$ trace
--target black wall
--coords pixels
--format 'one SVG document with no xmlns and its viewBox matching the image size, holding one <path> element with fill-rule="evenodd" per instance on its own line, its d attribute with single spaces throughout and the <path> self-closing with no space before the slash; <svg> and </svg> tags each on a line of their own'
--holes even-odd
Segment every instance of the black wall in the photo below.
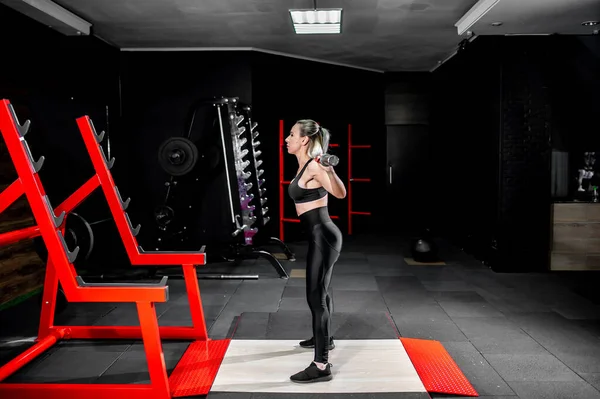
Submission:
<svg viewBox="0 0 600 399">
<path fill-rule="evenodd" d="M 124 196 L 132 196 L 132 201 L 129 210 L 133 224 L 142 224 L 137 240 L 144 248 L 155 249 L 160 235 L 154 216 L 155 208 L 164 204 L 167 193 L 165 183 L 170 182 L 170 176 L 161 167 L 158 161 L 158 149 L 167 138 L 186 136 L 191 126 L 193 130 L 192 141 L 200 138 L 203 126 L 199 119 L 192 120 L 193 112 L 199 101 L 216 97 L 239 97 L 240 101 L 250 103 L 252 99 L 252 85 L 250 61 L 246 52 L 123 52 L 121 59 L 121 86 L 123 121 L 125 128 L 121 135 L 119 144 L 125 151 L 128 159 L 126 187 L 122 192 Z M 185 218 L 214 217 L 216 223 L 227 213 L 228 207 L 217 204 L 228 204 L 227 192 L 224 179 L 212 179 L 213 184 L 207 184 L 195 192 L 196 185 L 191 174 L 182 179 L 177 179 L 180 186 L 168 195 L 180 197 L 201 214 L 193 212 Z M 185 227 L 191 231 L 203 224 L 190 219 Z M 216 204 L 210 209 L 204 209 L 206 197 L 214 198 Z M 193 176 L 203 179 L 208 177 L 201 174 L 216 172 L 196 169 Z M 206 243 L 191 243 L 190 250 L 196 250 Z M 182 219 L 182 209 L 174 209 L 177 220 Z M 200 155 L 204 154 L 206 148 L 199 148 Z"/>
<path fill-rule="evenodd" d="M 554 89 L 550 92 L 552 107 L 551 132 L 552 136 L 552 150 L 566 155 L 569 161 L 565 172 L 557 169 L 566 169 L 561 162 L 555 162 L 552 166 L 556 176 L 564 175 L 568 180 L 557 180 L 553 194 L 556 199 L 563 200 L 570 200 L 582 196 L 577 191 L 577 169 L 583 165 L 583 153 L 593 151 L 600 152 L 600 136 L 598 132 L 600 101 L 600 39 L 599 35 L 579 37 L 556 37 L 555 41 L 560 52 L 553 57 L 552 62 L 551 76 Z M 592 184 L 598 185 L 600 180 L 593 179 Z M 585 194 L 580 199 L 586 199 Z M 566 186 L 564 190 L 560 188 Z"/>
<path fill-rule="evenodd" d="M 593 88 L 596 83 L 590 50 L 595 44 L 568 37 L 522 38 L 480 37 L 433 73 L 393 73 L 383 74 L 254 52 L 230 53 L 124 53 L 122 84 L 124 118 L 127 122 L 127 147 L 133 161 L 128 173 L 133 180 L 132 191 L 144 197 L 144 204 L 138 204 L 135 222 L 153 226 L 153 210 L 164 194 L 165 175 L 156 162 L 156 149 L 164 138 L 182 133 L 190 106 L 195 99 L 216 96 L 237 96 L 252 104 L 254 120 L 258 122 L 271 219 L 270 225 L 262 229 L 264 235 L 279 235 L 279 120 L 283 119 L 285 136 L 297 118 L 314 118 L 332 131 L 332 142 L 342 145 L 329 151 L 342 156 L 337 172 L 347 183 L 347 123 L 353 123 L 354 142 L 374 145 L 368 156 L 359 157 L 362 150 L 355 150 L 353 177 L 373 177 L 371 186 L 354 185 L 354 210 L 372 210 L 373 217 L 354 217 L 355 233 L 383 230 L 433 228 L 499 269 L 538 270 L 545 268 L 549 227 L 550 145 L 575 147 L 572 131 L 567 115 L 578 112 L 577 131 L 588 130 L 595 120 L 590 108 L 598 98 Z M 387 187 L 387 155 L 400 153 L 406 170 L 400 183 L 404 195 L 391 197 Z M 343 231 L 347 231 L 347 201 L 331 198 L 330 214 L 342 216 L 338 222 Z M 286 240 L 303 239 L 301 225 L 285 224 Z M 297 170 L 295 157 L 285 154 L 285 179 L 289 180 Z M 285 217 L 295 218 L 293 205 L 284 194 Z M 564 93 L 574 93 L 580 87 L 580 101 L 566 101 Z M 387 140 L 393 136 L 404 139 L 389 146 Z M 145 236 L 152 227 L 141 234 L 142 241 L 155 239 Z M 404 223 L 389 222 L 394 214 Z M 577 58 L 564 57 L 570 50 Z M 575 44 L 582 50 L 567 49 Z"/>
<path fill-rule="evenodd" d="M 552 125 L 553 149 L 583 151 L 590 146 L 600 148 L 600 135 L 592 134 L 598 123 L 598 115 L 597 111 L 600 107 L 600 38 L 595 35 L 583 37 L 558 37 L 554 40 L 560 49 L 560 53 L 555 53 L 552 61 L 553 67 L 551 71 L 554 84 L 552 93 L 553 115 Z"/>
<path fill-rule="evenodd" d="M 387 151 L 386 194 L 388 214 L 388 221 L 385 231 L 390 233 L 418 235 L 423 229 L 430 227 L 429 213 L 429 200 L 435 187 L 437 179 L 432 174 L 429 147 L 431 139 L 430 134 L 431 92 L 432 75 L 428 72 L 386 73 L 385 104 L 386 141 Z"/>
<path fill-rule="evenodd" d="M 107 127 L 106 106 L 111 116 L 116 116 L 118 108 L 118 50 L 94 37 L 67 37 L 5 6 L 0 5 L 0 33 L 3 38 L 2 48 L 3 52 L 2 71 L 0 75 L 0 98 L 9 99 L 17 111 L 20 120 L 31 119 L 31 134 L 26 137 L 36 157 L 44 154 L 46 161 L 40 174 L 52 201 L 56 205 L 69 193 L 90 177 L 91 164 L 75 122 L 77 117 L 89 114 L 99 132 Z M 66 167 L 74 162 L 78 167 Z"/>
<path fill-rule="evenodd" d="M 598 84 L 597 59 L 590 51 L 590 43 L 583 47 L 579 37 L 482 37 L 471 43 L 455 57 L 434 72 L 434 87 L 432 121 L 432 154 L 440 179 L 437 203 L 432 205 L 438 230 L 461 246 L 491 264 L 498 271 L 547 271 L 550 232 L 551 188 L 551 148 L 581 148 L 580 143 L 593 147 L 598 140 L 590 131 L 598 115 L 591 108 L 596 100 L 592 93 Z"/>
<path fill-rule="evenodd" d="M 108 130 L 110 137 L 119 124 L 119 63 L 119 51 L 106 43 L 92 36 L 72 37 L 63 35 L 5 6 L 0 4 L 0 34 L 3 39 L 2 45 L 3 57 L 0 78 L 0 98 L 7 99 L 12 103 L 20 121 L 31 120 L 31 127 L 27 140 L 35 159 L 44 156 L 46 160 L 40 172 L 40 177 L 52 204 L 57 206 L 93 175 L 93 168 L 76 123 L 76 118 L 89 114 L 98 131 Z M 110 216 L 108 207 L 99 189 L 76 210 L 91 222 Z M 2 153 L 2 157 L 9 157 L 8 153 Z"/>
<path fill-rule="evenodd" d="M 371 144 L 372 149 L 354 149 L 352 157 L 352 175 L 356 178 L 372 178 L 372 183 L 353 183 L 352 208 L 356 211 L 371 211 L 373 216 L 353 216 L 353 234 L 367 234 L 386 223 L 387 213 L 382 196 L 385 186 L 385 137 L 384 114 L 384 74 L 345 67 L 259 53 L 254 53 L 252 60 L 252 95 L 255 120 L 259 123 L 260 139 L 266 166 L 265 172 L 271 219 L 269 234 L 278 236 L 279 200 L 279 174 L 278 157 L 282 148 L 279 141 L 279 120 L 284 120 L 284 140 L 297 119 L 312 118 L 331 131 L 331 143 L 340 144 L 338 148 L 330 148 L 329 152 L 340 156 L 340 162 L 335 171 L 348 186 L 348 124 L 352 125 L 352 144 Z M 341 218 L 335 221 L 343 232 L 347 233 L 348 198 L 340 200 L 330 196 L 329 203 L 330 214 Z M 298 168 L 296 157 L 284 152 L 284 179 L 290 181 L 296 173 Z M 301 225 L 287 222 L 284 227 L 286 240 L 304 239 Z M 297 218 L 293 204 L 287 195 L 287 186 L 284 186 L 284 210 L 286 218 Z"/>
<path fill-rule="evenodd" d="M 433 227 L 442 234 L 453 239 L 461 246 L 467 245 L 466 241 L 475 240 L 489 246 L 495 232 L 497 212 L 499 162 L 498 158 L 501 115 L 500 111 L 501 93 L 501 54 L 495 52 L 494 45 L 484 38 L 478 38 L 463 52 L 456 55 L 433 72 L 431 107 L 431 173 L 428 179 L 431 183 L 428 205 Z"/>
<path fill-rule="evenodd" d="M 379 198 L 367 195 L 370 191 L 381 192 L 385 167 L 385 146 L 383 118 L 383 78 L 382 74 L 296 59 L 253 52 L 123 52 L 121 86 L 125 129 L 120 139 L 130 161 L 127 166 L 128 186 L 123 195 L 135 195 L 129 208 L 134 224 L 139 223 L 143 226 L 138 238 L 143 247 L 153 248 L 159 232 L 154 221 L 154 208 L 163 203 L 166 193 L 165 183 L 170 178 L 157 163 L 158 146 L 168 137 L 182 136 L 189 125 L 191 105 L 199 99 L 232 96 L 252 105 L 253 118 L 258 124 L 261 157 L 265 174 L 270 222 L 259 234 L 266 236 L 279 236 L 279 156 L 281 148 L 279 141 L 279 121 L 284 120 L 285 137 L 297 119 L 314 118 L 331 131 L 331 143 L 341 144 L 340 148 L 333 148 L 328 152 L 340 155 L 341 161 L 336 171 L 347 184 L 347 135 L 349 122 L 353 127 L 353 140 L 355 144 L 373 144 L 373 150 L 355 150 L 353 165 L 355 177 L 372 177 L 374 181 L 369 187 L 355 187 L 354 210 L 374 211 L 374 218 L 356 217 L 355 229 L 358 233 L 368 231 L 377 219 L 385 219 L 385 213 L 375 206 Z M 338 200 L 332 197 L 330 201 L 330 214 L 340 216 L 339 225 L 345 232 L 347 216 L 347 200 Z M 203 187 L 217 201 L 228 202 L 225 185 Z M 285 179 L 290 180 L 297 171 L 296 157 L 285 154 Z M 285 224 L 286 241 L 304 238 L 298 224 Z M 296 217 L 286 186 L 284 203 L 286 217 Z M 203 209 L 199 217 L 207 218 L 209 213 L 227 211 L 227 206 L 220 210 L 215 205 L 208 209 Z M 204 243 L 194 243 L 190 249 L 198 247 Z M 194 201 L 190 193 L 190 204 Z M 357 151 L 371 151 L 363 154 Z"/>
</svg>

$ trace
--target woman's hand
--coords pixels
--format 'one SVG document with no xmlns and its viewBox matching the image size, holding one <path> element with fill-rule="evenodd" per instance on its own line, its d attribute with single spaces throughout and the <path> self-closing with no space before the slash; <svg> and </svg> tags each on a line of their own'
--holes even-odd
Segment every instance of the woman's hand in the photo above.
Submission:
<svg viewBox="0 0 600 399">
<path fill-rule="evenodd" d="M 332 167 L 331 165 L 327 166 L 323 165 L 320 161 L 320 157 L 321 159 L 320 155 L 316 160 L 319 167 L 328 173 L 333 173 L 334 171 L 333 165 Z"/>
</svg>

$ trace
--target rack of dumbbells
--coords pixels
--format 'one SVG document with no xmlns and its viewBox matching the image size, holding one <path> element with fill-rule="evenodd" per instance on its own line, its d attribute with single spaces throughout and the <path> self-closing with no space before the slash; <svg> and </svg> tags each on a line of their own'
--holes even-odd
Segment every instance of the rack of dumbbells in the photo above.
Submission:
<svg viewBox="0 0 600 399">
<path fill-rule="evenodd" d="M 247 156 L 250 163 L 245 170 L 250 172 L 249 181 L 246 182 L 247 186 L 247 190 L 256 204 L 260 204 L 257 210 L 256 205 L 252 205 L 253 215 L 256 219 L 254 225 L 259 228 L 267 225 L 270 221 L 268 201 L 265 185 L 263 163 L 261 156 L 258 123 L 253 119 L 251 106 L 238 101 L 237 114 L 238 119 L 236 123 L 241 131 L 240 136 L 243 137 L 241 144 L 243 150 L 248 150 L 248 153 L 243 152 L 243 156 Z M 252 238 L 252 244 L 257 245 L 273 244 L 280 248 L 287 260 L 295 261 L 295 256 L 283 241 L 275 237 L 270 237 L 266 238 L 260 235 Z M 249 156 L 250 152 L 253 156 Z"/>
<path fill-rule="evenodd" d="M 260 151 L 253 146 L 254 139 L 247 134 L 253 129 L 248 129 L 244 123 L 247 118 L 241 111 L 243 107 L 237 104 L 235 99 L 222 99 L 223 103 L 228 107 L 218 107 L 219 119 L 225 122 L 221 127 L 224 149 L 230 144 L 232 152 L 232 162 L 234 169 L 235 178 L 230 177 L 228 184 L 232 222 L 235 226 L 232 236 L 243 235 L 245 245 L 252 245 L 254 237 L 258 231 L 258 215 L 263 215 L 261 210 L 266 210 L 259 196 L 257 197 L 254 192 L 264 181 L 261 177 L 264 173 L 264 169 L 260 169 Z M 229 133 L 231 143 L 227 143 L 226 138 Z M 237 208 L 238 204 L 235 197 L 239 198 L 239 212 Z M 223 115 L 227 111 L 227 118 Z"/>
<path fill-rule="evenodd" d="M 159 230 L 156 247 L 165 250 L 181 249 L 199 242 L 205 245 L 209 259 L 222 258 L 238 262 L 244 259 L 266 258 L 282 278 L 289 276 L 277 258 L 261 246 L 268 243 L 276 244 L 283 249 L 287 259 L 294 260 L 294 256 L 285 244 L 277 238 L 269 237 L 265 240 L 258 231 L 269 222 L 266 192 L 264 183 L 259 136 L 256 123 L 252 119 L 250 106 L 239 102 L 238 98 L 216 98 L 197 102 L 193 105 L 186 137 L 170 138 L 160 147 L 159 156 L 162 166 L 172 177 L 165 184 L 167 194 L 164 203 L 158 208 L 156 213 Z M 222 278 L 241 277 L 221 275 Z"/>
<path fill-rule="evenodd" d="M 241 150 L 240 156 L 249 158 L 241 165 L 246 168 L 241 172 L 248 177 L 244 183 L 244 188 L 254 203 L 260 202 L 260 211 L 257 211 L 255 204 L 250 206 L 254 219 L 254 224 L 259 227 L 265 226 L 269 222 L 270 218 L 267 214 L 269 210 L 267 203 L 266 189 L 264 186 L 265 180 L 263 177 L 265 171 L 261 167 L 263 162 L 260 158 L 262 153 L 259 148 L 260 142 L 258 139 L 259 133 L 257 127 L 257 123 L 253 121 L 251 111 L 251 106 L 246 104 L 238 103 L 236 114 L 236 124 L 239 129 L 239 137 L 234 139 Z"/>
</svg>

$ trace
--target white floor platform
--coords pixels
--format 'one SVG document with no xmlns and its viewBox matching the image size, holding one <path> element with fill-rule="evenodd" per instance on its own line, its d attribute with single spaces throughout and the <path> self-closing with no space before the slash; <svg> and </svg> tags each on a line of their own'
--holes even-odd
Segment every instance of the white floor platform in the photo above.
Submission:
<svg viewBox="0 0 600 399">
<path fill-rule="evenodd" d="M 232 340 L 213 384 L 210 392 L 322 393 L 369 393 L 392 392 L 427 392 L 399 339 L 382 340 L 335 340 L 336 347 L 329 355 L 329 361 L 332 365 L 333 380 L 326 382 L 303 384 L 292 383 L 289 377 L 307 367 L 313 359 L 313 350 L 300 348 L 297 340 Z"/>
</svg>

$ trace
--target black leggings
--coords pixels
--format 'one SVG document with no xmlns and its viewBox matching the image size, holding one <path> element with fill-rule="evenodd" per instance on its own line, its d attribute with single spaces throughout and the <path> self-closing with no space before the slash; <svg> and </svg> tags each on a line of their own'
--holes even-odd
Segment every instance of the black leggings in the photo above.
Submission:
<svg viewBox="0 0 600 399">
<path fill-rule="evenodd" d="M 333 312 L 333 303 L 328 291 L 333 271 L 333 266 L 340 254 L 342 245 L 342 235 L 340 230 L 331 220 L 328 213 L 327 207 L 319 207 L 303 213 L 300 218 L 309 232 L 309 241 L 307 257 L 306 280 L 306 291 L 307 301 L 312 314 L 313 335 L 315 344 L 315 362 L 328 363 L 328 351 L 330 335 L 330 317 Z"/>
</svg>

